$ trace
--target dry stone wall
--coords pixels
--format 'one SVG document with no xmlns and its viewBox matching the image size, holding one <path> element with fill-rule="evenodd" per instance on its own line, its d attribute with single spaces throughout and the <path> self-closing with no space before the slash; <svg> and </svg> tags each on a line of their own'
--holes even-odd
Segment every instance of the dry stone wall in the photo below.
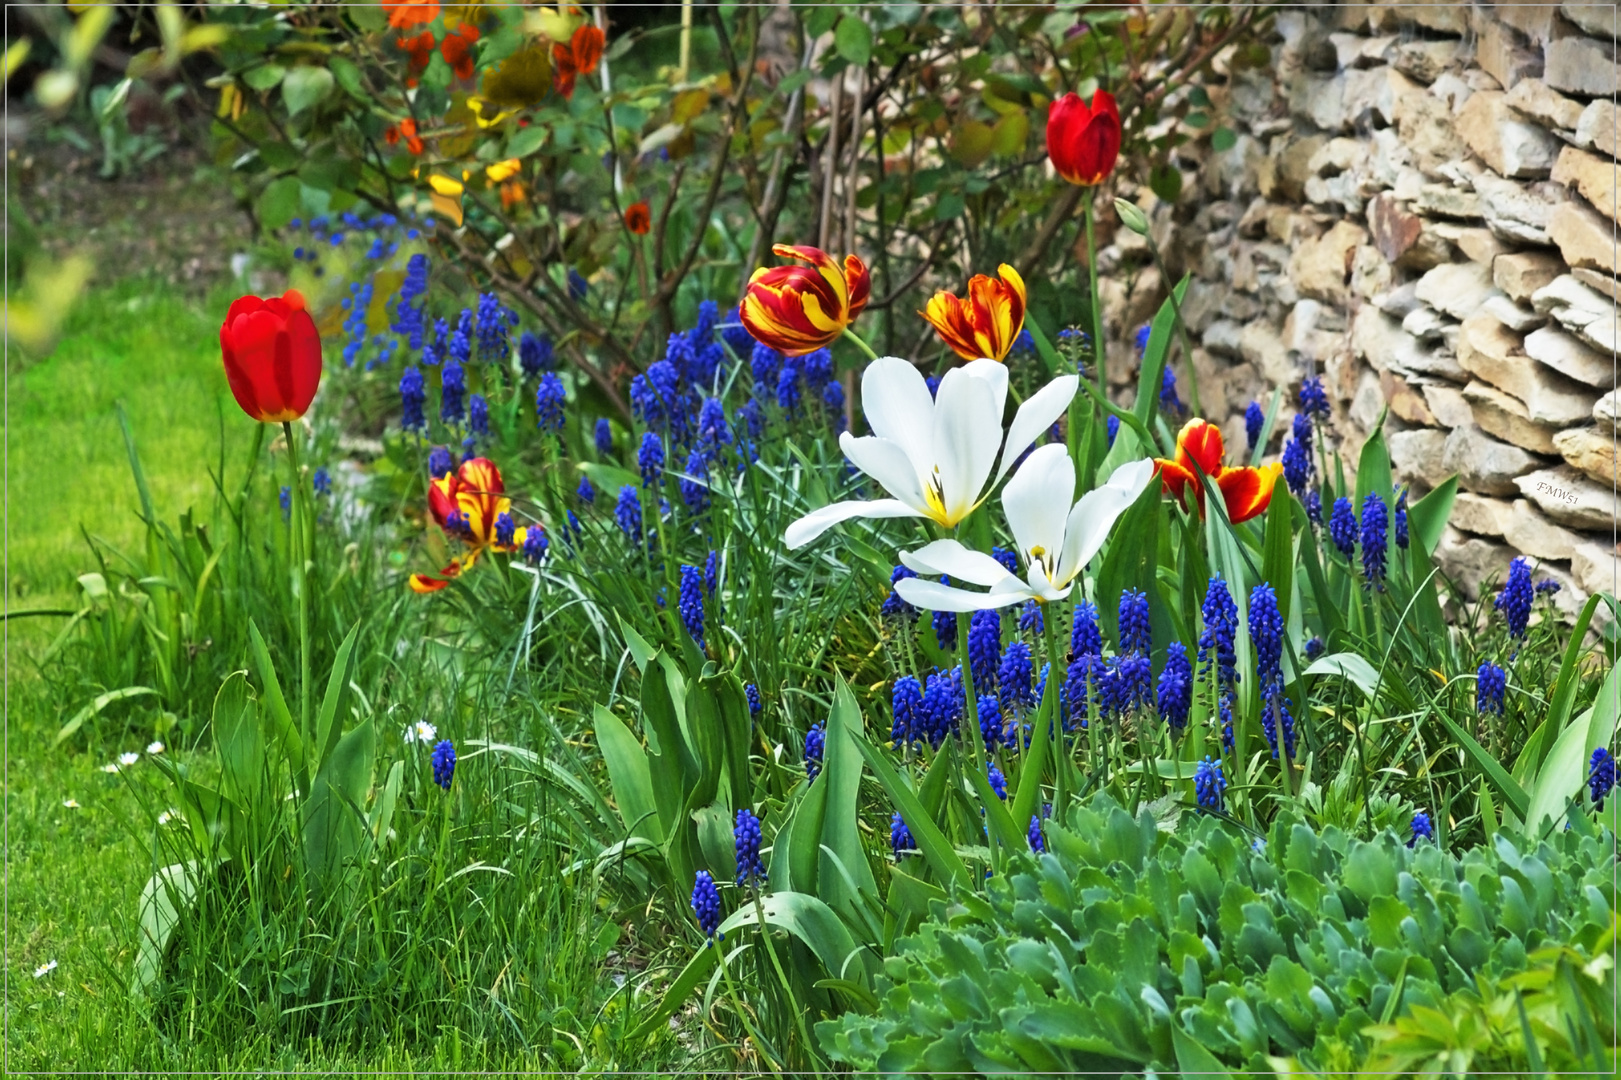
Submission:
<svg viewBox="0 0 1621 1080">
<path fill-rule="evenodd" d="M 1616 592 L 1617 298 L 1617 109 L 1616 4 L 1564 2 L 1543 4 L 1323 5 L 1285 10 L 1275 18 L 1271 66 L 1228 67 L 1217 104 L 1238 137 L 1232 148 L 1186 163 L 1202 187 L 1198 198 L 1150 209 L 1172 264 L 1195 275 L 1185 312 L 1200 347 L 1193 357 L 1206 415 L 1221 422 L 1230 445 L 1244 445 L 1242 409 L 1277 386 L 1289 390 L 1270 452 L 1277 453 L 1302 378 L 1321 373 L 1335 405 L 1333 430 L 1349 463 L 1387 408 L 1384 429 L 1399 477 L 1420 493 L 1456 473 L 1460 481 L 1457 509 L 1437 555 L 1450 575 L 1471 594 L 1523 553 L 1567 586 L 1558 599 L 1571 612 L 1593 591 Z M 1150 268 L 1112 289 L 1115 325 L 1135 325 L 1164 289 Z M 1103 269 L 1131 263 L 1130 247 L 1119 241 L 1099 256 Z"/>
</svg>

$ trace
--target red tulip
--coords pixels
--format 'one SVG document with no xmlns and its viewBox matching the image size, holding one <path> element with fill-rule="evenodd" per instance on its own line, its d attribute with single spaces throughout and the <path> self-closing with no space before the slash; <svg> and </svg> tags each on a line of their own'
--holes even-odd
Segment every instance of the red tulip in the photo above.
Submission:
<svg viewBox="0 0 1621 1080">
<path fill-rule="evenodd" d="M 1118 109 L 1114 97 L 1108 92 L 1099 90 L 1094 94 L 1090 107 L 1075 93 L 1067 94 L 1050 106 L 1047 130 L 1047 145 L 1049 157 L 1058 173 L 1070 183 L 1086 186 L 1096 185 L 1106 180 L 1115 166 L 1121 143 L 1121 127 Z"/>
<path fill-rule="evenodd" d="M 624 213 L 624 219 L 628 229 L 634 234 L 640 236 L 648 233 L 651 225 L 650 207 L 646 201 L 640 201 L 627 207 Z"/>
<path fill-rule="evenodd" d="M 323 374 L 320 336 L 299 292 L 289 289 L 282 297 L 266 299 L 245 295 L 232 303 L 220 332 L 223 362 L 232 393 L 244 412 L 260 422 L 284 422 L 298 419 L 308 410 Z"/>
<path fill-rule="evenodd" d="M 1201 520 L 1205 515 L 1205 490 L 1202 477 L 1207 476 L 1214 480 L 1222 496 L 1229 520 L 1236 524 L 1257 516 L 1267 509 L 1275 483 L 1282 470 L 1281 464 L 1273 463 L 1255 467 L 1225 467 L 1224 462 L 1224 441 L 1219 428 L 1199 417 L 1188 420 L 1178 435 L 1176 459 L 1155 459 L 1156 468 L 1162 479 L 1164 493 L 1175 496 L 1187 507 L 1187 494 L 1191 489 Z"/>
<path fill-rule="evenodd" d="M 830 345 L 864 309 L 870 297 L 870 272 L 859 257 L 847 254 L 843 266 L 826 253 L 814 247 L 777 244 L 772 249 L 777 256 L 811 263 L 813 268 L 794 266 L 755 269 L 740 305 L 740 320 L 755 340 L 787 356 L 801 356 Z"/>
</svg>

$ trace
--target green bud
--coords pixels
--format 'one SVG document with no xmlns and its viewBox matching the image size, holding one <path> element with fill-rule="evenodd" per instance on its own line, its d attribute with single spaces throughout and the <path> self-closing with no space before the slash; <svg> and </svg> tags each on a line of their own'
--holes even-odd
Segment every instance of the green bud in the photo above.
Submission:
<svg viewBox="0 0 1621 1080">
<path fill-rule="evenodd" d="M 1147 236 L 1149 224 L 1145 214 L 1138 206 L 1124 199 L 1116 198 L 1113 203 L 1120 219 L 1126 227 L 1137 234 Z"/>
</svg>

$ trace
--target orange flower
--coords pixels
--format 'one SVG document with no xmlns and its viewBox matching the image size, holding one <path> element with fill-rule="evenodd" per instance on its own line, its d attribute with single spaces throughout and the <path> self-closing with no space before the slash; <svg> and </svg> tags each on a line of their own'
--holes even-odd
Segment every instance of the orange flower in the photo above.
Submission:
<svg viewBox="0 0 1621 1080">
<path fill-rule="evenodd" d="M 1202 477 L 1207 475 L 1215 481 L 1222 494 L 1229 520 L 1236 524 L 1255 517 L 1267 510 L 1275 481 L 1282 472 L 1281 465 L 1274 463 L 1256 467 L 1226 467 L 1223 462 L 1224 441 L 1219 428 L 1201 418 L 1189 419 L 1178 434 L 1176 460 L 1156 459 L 1156 466 L 1162 477 L 1164 492 L 1175 496 L 1187 507 L 1186 491 L 1192 487 L 1201 519 L 1205 517 L 1205 490 Z"/>
<path fill-rule="evenodd" d="M 867 267 L 857 255 L 847 255 L 842 267 L 830 255 L 814 247 L 777 244 L 772 248 L 775 255 L 811 262 L 812 267 L 790 266 L 757 269 L 752 275 L 740 306 L 740 320 L 756 340 L 788 356 L 801 356 L 832 344 L 860 314 L 870 298 L 870 277 Z"/>
<path fill-rule="evenodd" d="M 457 77 L 464 80 L 472 77 L 474 70 L 474 58 L 470 47 L 481 37 L 477 27 L 468 22 L 461 22 L 452 33 L 447 34 L 440 46 L 440 52 L 447 64 L 451 66 Z"/>
<path fill-rule="evenodd" d="M 428 488 L 428 508 L 433 519 L 448 535 L 465 543 L 470 550 L 441 571 L 439 576 L 412 574 L 409 583 L 413 591 L 427 593 L 445 588 L 449 581 L 472 566 L 484 550 L 511 551 L 521 547 L 523 530 L 517 530 L 512 540 L 504 543 L 498 538 L 500 517 L 509 513 L 511 500 L 504 495 L 504 481 L 497 466 L 486 458 L 475 458 L 464 462 L 457 471 L 434 479 Z"/>
<path fill-rule="evenodd" d="M 388 15 L 388 22 L 391 27 L 399 28 L 431 22 L 439 16 L 440 4 L 435 0 L 404 0 L 404 2 L 381 4 Z"/>
<path fill-rule="evenodd" d="M 417 127 L 414 119 L 407 118 L 385 130 L 385 141 L 390 145 L 396 145 L 403 137 L 410 153 L 418 156 L 423 153 L 424 145 L 421 139 L 417 137 Z"/>
<path fill-rule="evenodd" d="M 425 31 L 416 36 L 396 39 L 396 46 L 410 55 L 409 73 L 406 82 L 409 87 L 415 87 L 418 82 L 417 76 L 426 68 L 431 59 L 436 43 L 432 32 Z"/>
<path fill-rule="evenodd" d="M 577 77 L 583 74 L 589 74 L 595 70 L 603 53 L 605 41 L 603 32 L 592 24 L 581 25 L 574 32 L 568 46 L 558 43 L 553 45 L 554 84 L 559 94 L 566 99 L 571 99 Z"/>
<path fill-rule="evenodd" d="M 523 181 L 513 179 L 501 184 L 499 188 L 499 193 L 503 209 L 509 210 L 523 202 L 527 196 L 527 191 Z"/>
<path fill-rule="evenodd" d="M 1021 277 L 1013 267 L 1004 263 L 998 267 L 999 281 L 984 275 L 973 275 L 968 284 L 968 297 L 963 299 L 944 291 L 935 293 L 921 314 L 932 325 L 943 342 L 965 360 L 985 358 L 1003 360 L 1021 331 L 1025 313 L 1026 291 Z"/>
<path fill-rule="evenodd" d="M 640 201 L 627 207 L 624 213 L 625 224 L 632 233 L 639 236 L 649 233 L 651 222 L 650 209 L 647 201 Z"/>
</svg>

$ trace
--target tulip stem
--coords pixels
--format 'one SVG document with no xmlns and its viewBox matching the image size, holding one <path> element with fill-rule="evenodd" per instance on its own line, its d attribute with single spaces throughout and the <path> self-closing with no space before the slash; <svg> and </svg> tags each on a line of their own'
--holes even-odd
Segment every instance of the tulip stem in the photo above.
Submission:
<svg viewBox="0 0 1621 1080">
<path fill-rule="evenodd" d="M 843 330 L 843 335 L 853 341 L 863 352 L 869 360 L 876 360 L 878 356 L 871 346 L 866 343 L 862 338 L 857 335 L 848 327 Z"/>
<path fill-rule="evenodd" d="M 310 710 L 311 673 L 309 638 L 309 607 L 305 521 L 307 511 L 301 480 L 298 447 L 292 423 L 285 420 L 282 426 L 287 447 L 292 479 L 289 491 L 291 518 L 292 558 L 294 565 L 294 582 L 297 592 L 300 657 L 300 716 L 301 732 L 307 747 L 314 734 L 309 728 Z"/>
<path fill-rule="evenodd" d="M 1098 386 L 1103 393 L 1107 395 L 1106 358 L 1106 343 L 1098 284 L 1097 252 L 1094 229 L 1094 201 L 1089 198 L 1084 203 L 1083 218 L 1088 256 L 1088 270 L 1091 312 L 1093 328 L 1092 350 L 1095 363 Z"/>
</svg>

